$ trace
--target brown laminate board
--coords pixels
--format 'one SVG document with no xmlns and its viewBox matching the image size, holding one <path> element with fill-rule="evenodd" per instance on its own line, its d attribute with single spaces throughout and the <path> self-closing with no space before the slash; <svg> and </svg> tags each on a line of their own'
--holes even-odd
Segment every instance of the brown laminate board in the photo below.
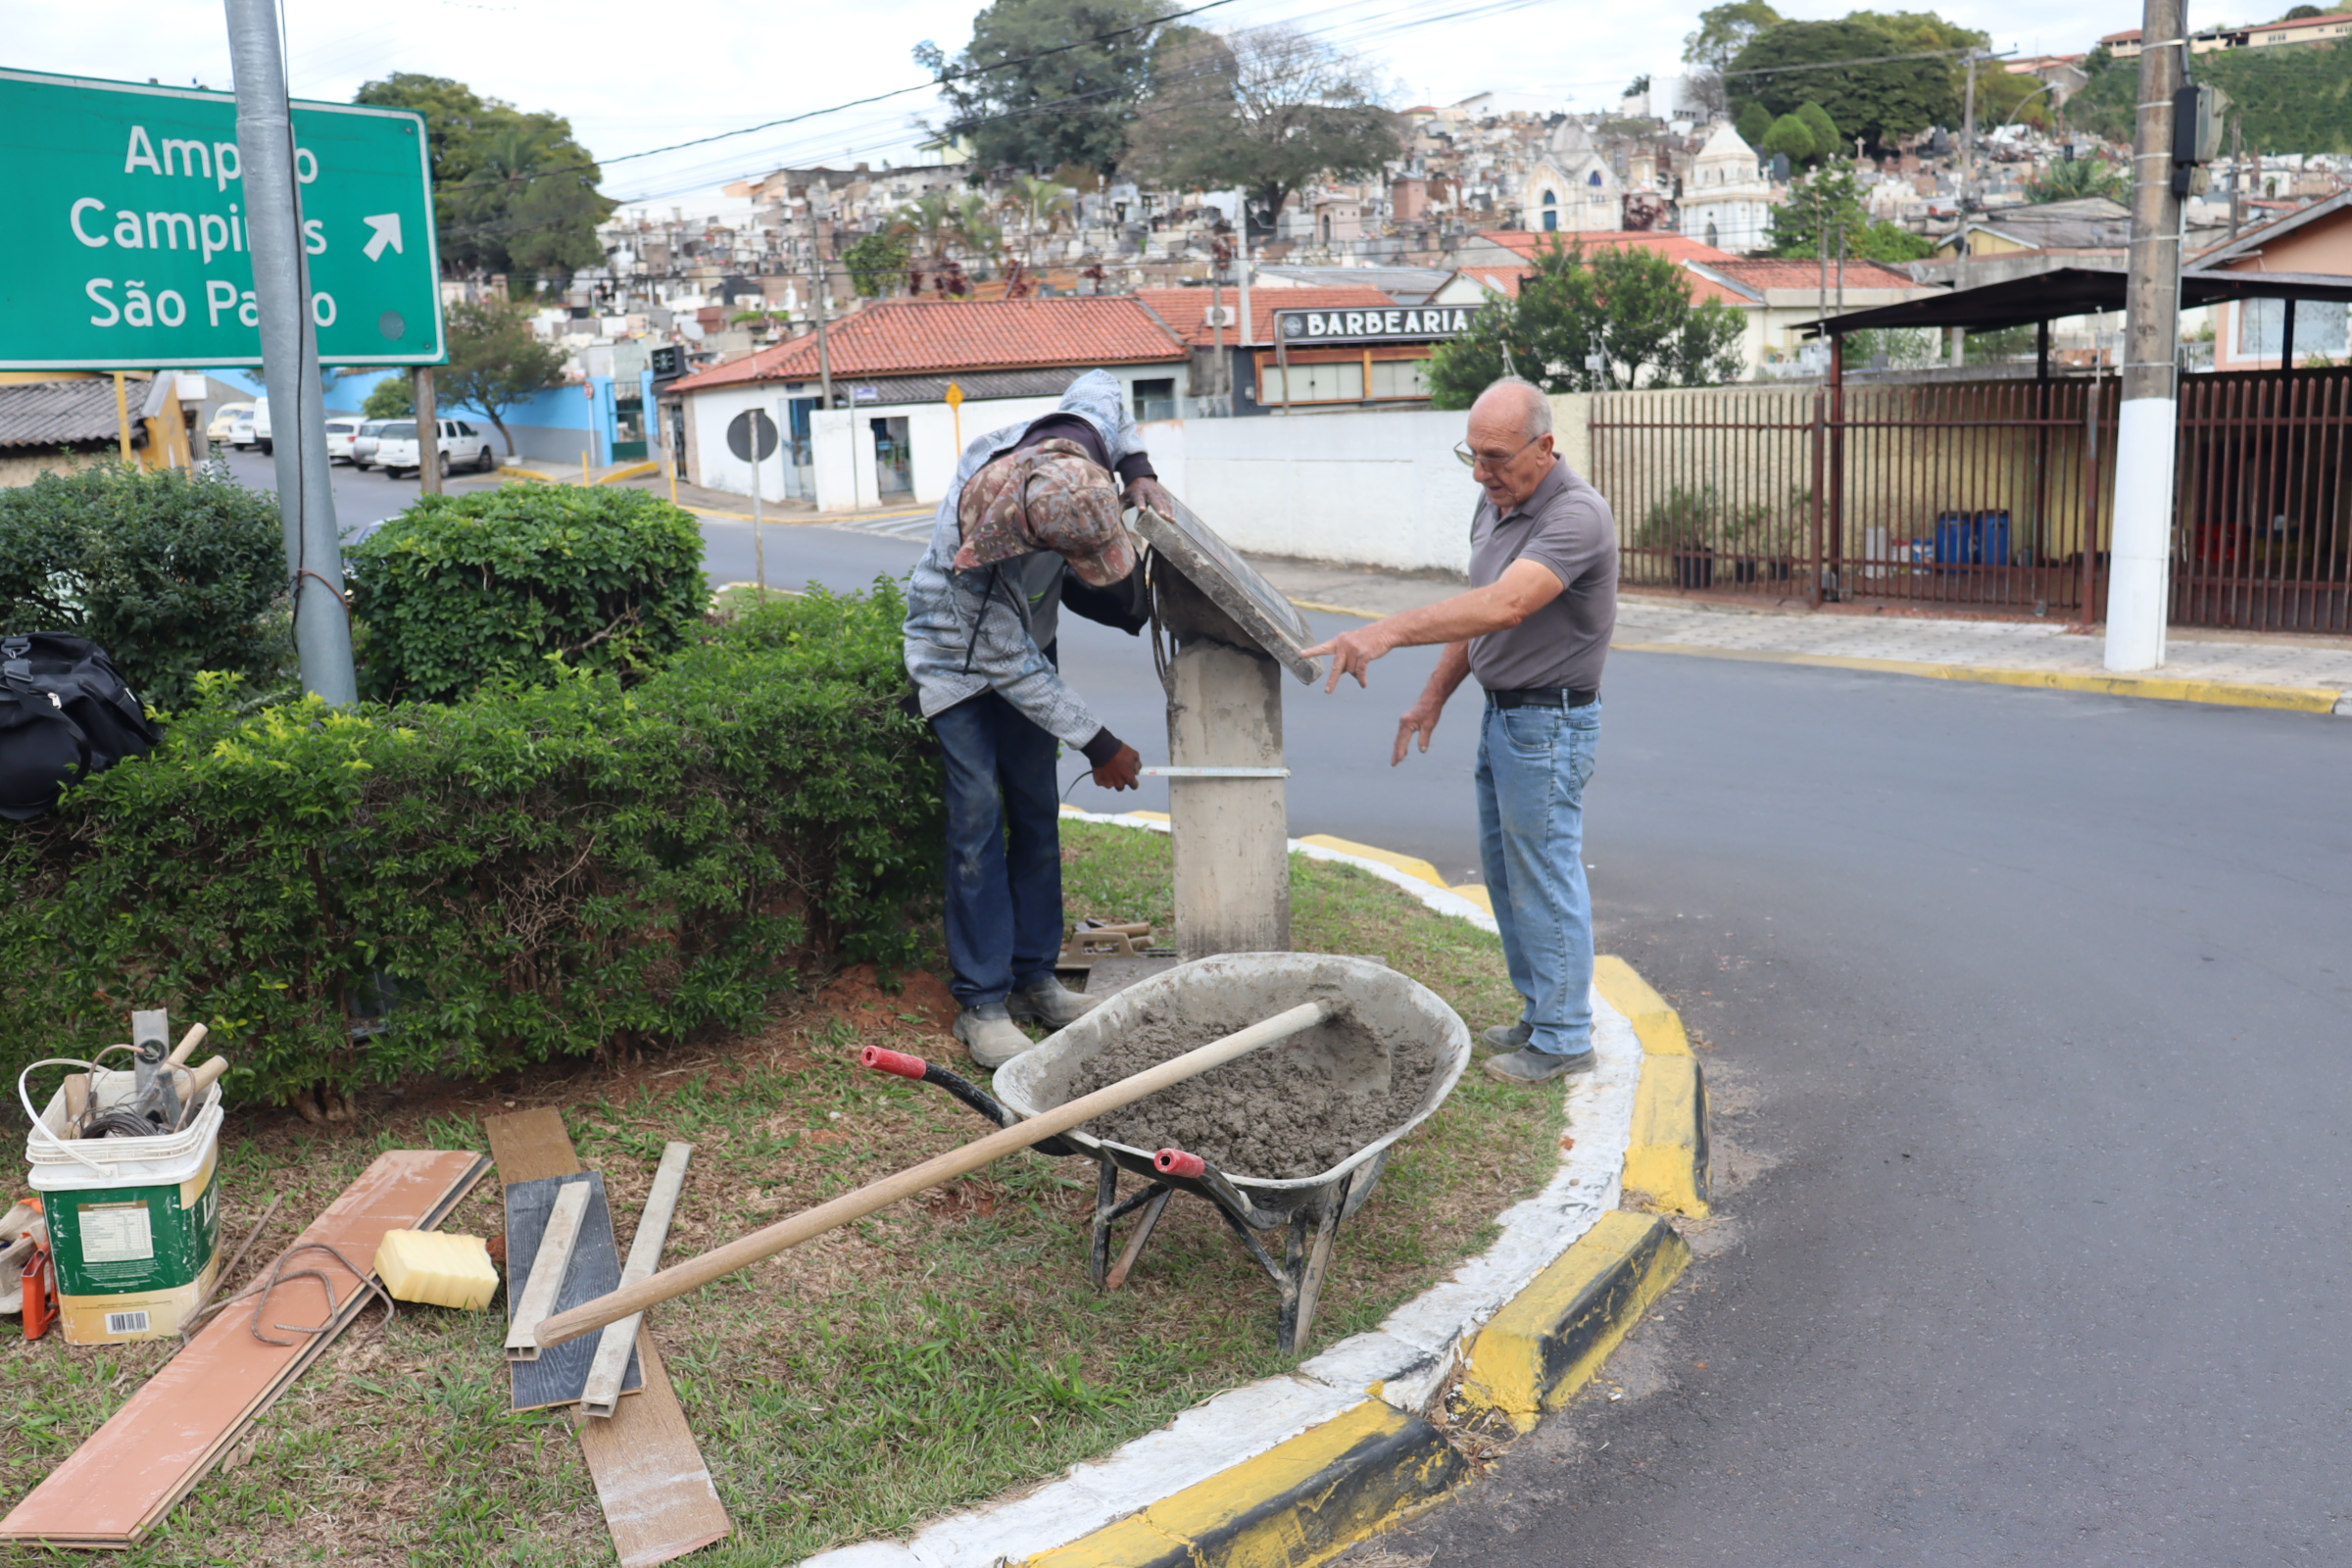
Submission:
<svg viewBox="0 0 2352 1568">
<path fill-rule="evenodd" d="M 208 1473 L 221 1452 L 365 1307 L 366 1294 L 346 1288 L 331 1330 L 282 1347 L 262 1344 L 250 1335 L 251 1308 L 236 1304 L 221 1312 L 0 1522 L 0 1540 L 36 1541 L 82 1547 L 120 1549 L 136 1544 Z M 303 1232 L 299 1242 L 327 1242 L 358 1262 L 370 1263 L 386 1230 L 432 1229 L 489 1167 L 476 1153 L 395 1150 L 379 1157 Z M 317 1322 L 327 1310 L 317 1281 L 292 1280 L 272 1302 L 272 1320 Z M 316 1266 L 323 1254 L 309 1252 L 297 1266 Z"/>
<path fill-rule="evenodd" d="M 609 1419 L 580 1418 L 582 1450 L 624 1568 L 651 1568 L 726 1538 L 732 1528 L 649 1332 L 641 1325 L 637 1347 L 644 1387 Z M 559 1111 L 550 1108 L 485 1118 L 485 1130 L 504 1184 L 575 1174 L 582 1170 Z"/>
</svg>

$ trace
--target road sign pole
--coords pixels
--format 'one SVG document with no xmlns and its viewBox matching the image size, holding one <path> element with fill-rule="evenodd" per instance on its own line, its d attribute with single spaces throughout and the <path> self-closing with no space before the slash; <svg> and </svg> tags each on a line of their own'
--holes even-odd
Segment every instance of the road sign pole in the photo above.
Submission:
<svg viewBox="0 0 2352 1568">
<path fill-rule="evenodd" d="M 415 418 L 421 438 L 424 432 L 432 431 L 436 459 L 419 468 L 420 494 L 443 494 L 444 486 L 438 457 L 438 424 L 437 400 L 433 367 L 419 366 L 413 370 L 413 403 Z M 425 449 L 420 447 L 420 458 Z"/>
<path fill-rule="evenodd" d="M 333 706 L 349 706 L 359 699 L 323 423 L 323 394 L 297 196 L 296 149 L 281 61 L 274 0 L 225 0 L 237 103 L 237 141 L 267 380 L 271 396 L 273 457 L 294 606 L 294 631 L 304 686 Z"/>
<path fill-rule="evenodd" d="M 752 491 L 756 574 L 759 601 L 763 605 L 766 593 L 762 530 L 762 477 L 763 458 L 760 450 L 760 423 L 761 416 L 754 410 L 752 436 Z"/>
</svg>

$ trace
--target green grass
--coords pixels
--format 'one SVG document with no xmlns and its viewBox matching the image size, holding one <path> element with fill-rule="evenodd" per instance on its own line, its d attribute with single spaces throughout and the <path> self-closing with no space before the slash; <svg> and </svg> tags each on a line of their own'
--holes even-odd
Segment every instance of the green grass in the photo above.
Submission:
<svg viewBox="0 0 2352 1568">
<path fill-rule="evenodd" d="M 1273 1348 L 1273 1290 L 1203 1204 L 1173 1203 L 1126 1290 L 1099 1296 L 1085 1279 L 1093 1167 L 1025 1153 L 660 1307 L 652 1318 L 688 1417 L 737 1530 L 696 1562 L 782 1565 L 846 1541 L 892 1534 L 1105 1451 L 1214 1393 L 1290 1365 Z M 479 1118 L 515 1104 L 561 1104 L 584 1162 L 606 1173 L 622 1236 L 629 1234 L 666 1139 L 698 1146 L 666 1256 L 674 1260 L 971 1138 L 984 1124 L 938 1092 L 853 1066 L 862 1043 L 952 1056 L 939 1034 L 896 1019 L 866 1031 L 803 1005 L 761 1035 L 614 1068 L 478 1086 L 425 1086 L 364 1104 L 359 1128 L 329 1131 L 276 1116 L 242 1115 L 223 1144 L 223 1239 L 239 1240 L 274 1191 L 288 1198 L 257 1253 L 282 1244 L 383 1147 L 484 1148 Z M 507 1411 L 501 1316 L 409 1307 L 381 1334 L 343 1340 L 260 1422 L 228 1470 L 209 1477 L 124 1563 L 566 1564 L 612 1561 L 610 1541 L 565 1413 Z M 1397 1151 L 1370 1203 L 1343 1230 L 1310 1354 L 1379 1319 L 1492 1239 L 1491 1216 L 1541 1185 L 1558 1157 L 1560 1090 L 1512 1088 L 1475 1074 Z M 1432 987 L 1477 1027 L 1515 1014 L 1495 939 L 1437 915 L 1354 867 L 1293 860 L 1295 938 L 1299 949 L 1375 955 Z M 166 1357 L 157 1346 L 78 1350 L 0 1330 L 0 1367 L 11 1418 L 0 1424 L 0 1501 L 21 1496 Z M 1073 822 L 1064 826 L 1068 914 L 1168 920 L 1168 838 Z M 494 1182 L 453 1214 L 448 1229 L 496 1236 L 503 1225 Z M 0 1548 L 0 1565 L 34 1562 L 39 1553 Z"/>
</svg>

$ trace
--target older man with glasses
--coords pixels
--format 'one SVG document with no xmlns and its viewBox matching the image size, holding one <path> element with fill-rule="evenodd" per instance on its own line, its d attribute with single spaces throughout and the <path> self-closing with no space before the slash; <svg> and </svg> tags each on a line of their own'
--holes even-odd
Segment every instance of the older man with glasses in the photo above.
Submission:
<svg viewBox="0 0 2352 1568">
<path fill-rule="evenodd" d="M 1550 405 L 1539 387 L 1512 376 L 1490 385 L 1469 413 L 1467 442 L 1454 450 L 1485 491 L 1471 521 L 1471 591 L 1351 630 L 1306 652 L 1333 658 L 1328 693 L 1348 673 L 1366 686 L 1369 663 L 1395 648 L 1442 643 L 1446 650 L 1419 700 L 1401 719 L 1391 762 L 1401 763 L 1415 740 L 1426 753 L 1445 705 L 1466 676 L 1476 674 L 1486 697 L 1476 774 L 1483 867 L 1513 985 L 1524 1000 L 1521 1019 L 1485 1030 L 1489 1073 L 1509 1082 L 1537 1083 L 1592 1068 L 1592 918 L 1583 852 L 1583 791 L 1593 770 L 1600 716 L 1599 686 L 1616 609 L 1618 555 L 1614 518 L 1607 501 L 1554 452 Z"/>
</svg>

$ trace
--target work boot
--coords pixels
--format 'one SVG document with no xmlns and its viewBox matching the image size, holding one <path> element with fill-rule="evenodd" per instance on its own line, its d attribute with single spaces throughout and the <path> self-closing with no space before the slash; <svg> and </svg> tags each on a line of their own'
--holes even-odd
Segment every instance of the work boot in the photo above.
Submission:
<svg viewBox="0 0 2352 1568">
<path fill-rule="evenodd" d="M 1102 999 L 1072 992 L 1062 986 L 1056 978 L 1049 974 L 1023 988 L 1014 990 L 1007 998 L 1007 1005 L 1013 1019 L 1040 1024 L 1052 1032 L 1062 1029 L 1099 1004 Z"/>
<path fill-rule="evenodd" d="M 1487 1049 L 1499 1053 L 1512 1053 L 1528 1047 L 1533 1039 L 1532 1026 L 1524 1020 L 1508 1026 L 1493 1026 L 1483 1031 L 1481 1039 Z"/>
<path fill-rule="evenodd" d="M 961 1043 L 978 1065 L 992 1071 L 1031 1049 L 1034 1043 L 1012 1020 L 1004 1003 L 988 1003 L 967 1006 L 960 1012 L 953 1028 L 954 1037 Z"/>
<path fill-rule="evenodd" d="M 1542 1052 L 1531 1047 L 1486 1060 L 1483 1067 L 1489 1075 L 1506 1082 L 1530 1085 L 1544 1083 L 1562 1076 L 1591 1071 L 1596 1061 L 1592 1048 L 1572 1055 Z"/>
</svg>

